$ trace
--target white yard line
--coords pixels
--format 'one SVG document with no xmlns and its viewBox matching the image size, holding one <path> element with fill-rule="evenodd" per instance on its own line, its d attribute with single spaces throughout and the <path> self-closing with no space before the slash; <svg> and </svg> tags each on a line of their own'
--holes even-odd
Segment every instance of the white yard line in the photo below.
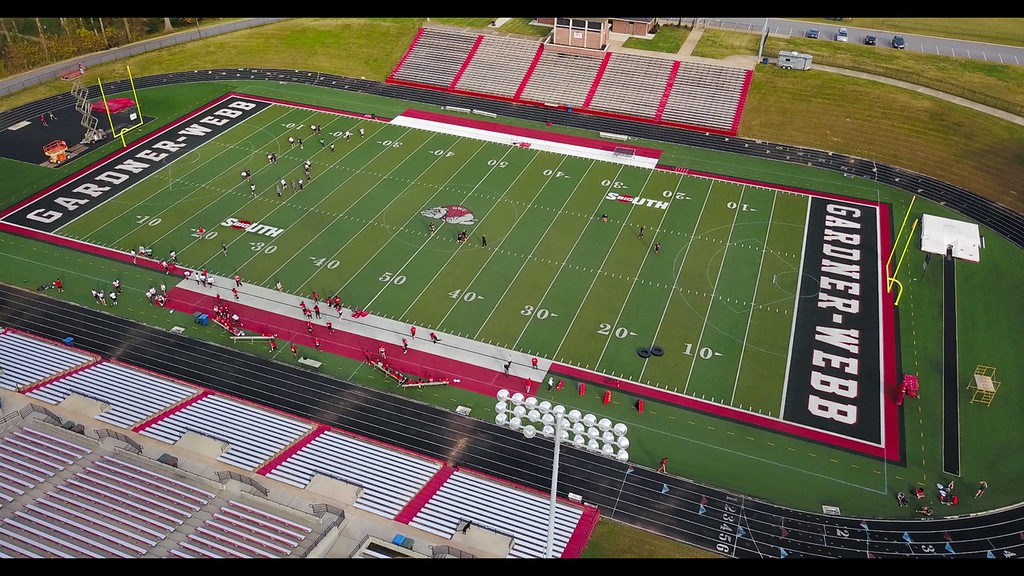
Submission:
<svg viewBox="0 0 1024 576">
<path fill-rule="evenodd" d="M 796 333 L 795 327 L 799 314 L 797 313 L 802 291 L 803 276 L 802 271 L 802 265 L 805 258 L 807 247 L 807 233 L 809 229 L 809 222 L 813 198 L 808 197 L 804 228 L 804 237 L 801 243 L 801 253 L 797 267 L 797 282 L 796 289 L 793 300 L 793 310 L 794 310 L 790 333 L 790 340 L 787 349 L 789 352 L 787 359 L 784 377 L 783 389 L 779 409 L 779 415 L 784 414 L 784 410 L 788 388 L 788 378 L 793 357 L 792 353 L 793 349 L 793 343 Z"/>
<path fill-rule="evenodd" d="M 681 273 L 685 264 L 689 251 L 692 246 L 696 236 L 696 232 L 702 218 L 703 213 L 712 194 L 711 190 L 716 182 L 712 179 L 709 183 L 708 190 L 693 228 L 690 234 L 690 239 L 679 265 L 679 273 Z M 679 288 L 677 284 L 678 278 L 678 273 L 662 312 L 654 337 L 651 342 L 656 342 L 661 330 L 662 326 L 665 326 L 665 318 L 672 301 L 672 297 Z M 639 376 L 637 380 L 643 382 L 643 375 L 647 365 L 647 360 L 645 360 Z"/>
<path fill-rule="evenodd" d="M 281 271 L 297 257 L 303 252 L 301 250 L 295 250 L 293 254 L 268 276 L 264 283 L 278 279 Z M 368 160 L 358 169 L 353 170 L 346 182 L 360 173 L 362 169 L 368 166 L 382 154 L 388 150 L 386 147 L 382 147 L 376 156 Z M 340 186 L 345 183 L 340 183 L 335 188 L 335 192 L 325 195 L 323 199 L 315 205 L 306 211 L 311 212 L 323 202 L 331 198 Z M 304 246 L 308 246 L 327 231 L 330 226 L 326 226 L 316 237 L 310 239 Z M 301 282 L 294 284 L 297 286 L 304 286 L 318 273 L 315 271 L 307 277 L 306 281 Z M 374 187 L 371 187 L 364 191 L 362 197 L 354 202 L 350 207 L 354 206 L 363 198 L 370 194 Z M 336 255 L 342 251 L 348 244 L 354 240 L 355 236 L 352 237 L 333 254 Z M 345 216 L 347 211 L 344 211 L 336 215 L 332 223 L 333 224 Z M 384 180 L 400 166 L 396 164 L 388 174 L 381 178 L 381 182 Z M 333 164 L 338 164 L 347 154 Z M 256 257 L 259 253 L 255 253 L 251 259 Z M 407 129 L 406 133 L 410 132 Z M 300 219 L 297 223 L 302 221 Z"/>
<path fill-rule="evenodd" d="M 455 250 L 453 250 L 448 259 L 444 263 L 444 265 L 437 266 L 437 268 L 434 272 L 434 277 L 427 282 L 426 287 L 430 287 L 437 279 L 437 277 L 441 276 L 455 257 L 459 254 L 459 249 L 464 245 L 457 245 Z M 413 300 L 406 308 L 397 318 L 406 318 L 406 316 L 413 307 L 419 301 L 421 296 L 427 291 L 425 287 Z M 459 204 L 464 204 L 473 194 L 480 186 L 480 185 L 487 176 L 485 175 L 478 180 L 473 188 L 462 198 L 462 202 Z M 482 152 L 484 152 L 486 147 L 481 146 L 463 165 L 463 167 L 467 166 L 476 156 Z M 444 186 L 439 187 L 437 190 L 439 191 L 445 187 L 446 187 L 459 172 L 457 169 L 452 175 L 447 182 L 444 182 Z M 500 162 L 496 162 L 488 169 L 487 175 L 493 172 L 497 169 Z M 431 238 L 438 238 L 429 236 L 428 235 L 427 239 L 420 248 L 420 249 L 416 251 L 417 254 L 426 247 L 426 243 L 430 241 Z M 413 260 L 414 254 L 401 266 L 402 270 Z M 502 157 L 502 159 L 509 155 L 512 149 L 508 149 Z M 487 212 L 488 215 L 490 211 L 495 209 L 493 205 Z M 409 221 L 410 221 L 417 216 L 413 215 Z M 479 219 L 482 220 L 487 214 L 483 214 L 485 215 Z M 390 284 L 384 286 L 386 289 Z M 508 189 L 505 189 L 505 192 L 508 192 Z M 505 196 L 504 192 L 501 196 Z M 378 297 L 380 294 L 378 292 Z M 440 326 L 440 323 L 437 324 Z"/>
<path fill-rule="evenodd" d="M 709 295 L 709 299 L 707 310 L 703 313 L 704 318 L 698 338 L 694 345 L 695 349 L 699 349 L 706 329 L 711 309 L 714 303 L 715 295 L 728 254 L 729 248 L 731 243 L 732 235 L 735 230 L 736 223 L 740 210 L 737 208 L 734 212 L 734 217 L 730 227 L 730 231 L 724 247 L 721 261 L 718 273 Z M 697 363 L 695 358 L 688 372 L 682 394 L 686 394 L 694 367 Z M 743 196 L 743 192 L 747 187 L 743 185 L 739 199 L 737 201 L 737 205 L 741 204 Z"/>
<path fill-rule="evenodd" d="M 747 346 L 747 341 L 749 334 L 752 317 L 756 303 L 757 293 L 759 287 L 765 256 L 768 250 L 768 241 L 771 234 L 774 211 L 778 197 L 778 192 L 774 191 L 772 206 L 768 219 L 769 226 L 767 228 L 755 283 L 751 297 L 750 308 L 748 312 L 748 319 L 741 344 L 741 348 L 732 393 L 729 404 L 733 406 L 743 365 L 743 360 Z"/>
<path fill-rule="evenodd" d="M 481 225 L 484 219 L 489 215 L 511 188 L 520 178 L 540 155 L 534 155 L 529 162 L 509 185 L 506 189 L 486 214 L 480 218 Z M 501 244 L 508 235 L 505 235 L 502 240 L 495 247 L 487 258 L 483 265 L 478 268 L 477 272 L 474 276 L 463 289 L 462 294 L 469 289 L 486 268 L 488 263 L 495 255 L 499 253 Z M 428 286 L 432 285 L 455 256 L 458 252 L 458 248 L 452 254 L 444 266 L 440 267 L 435 275 L 428 284 Z M 439 328 L 452 312 L 457 305 L 462 302 L 462 298 L 456 298 L 454 303 L 438 323 Z M 403 313 L 403 318 L 416 303 L 425 291 L 420 293 Z M 544 186 L 538 187 L 537 195 L 539 195 Z M 508 155 L 507 151 L 503 157 Z M 465 196 L 467 200 L 470 195 Z M 501 299 L 496 302 L 500 303 Z M 492 169 L 496 168 L 496 164 Z"/>
<path fill-rule="evenodd" d="M 478 338 L 480 333 L 487 325 L 490 321 L 500 302 L 502 302 L 509 291 L 516 282 L 532 256 L 533 252 L 524 259 L 522 264 L 514 277 L 509 283 L 505 290 L 498 299 L 494 307 L 492 307 L 491 311 L 480 325 L 478 331 L 473 336 L 474 339 Z M 589 173 L 590 167 L 584 173 L 583 177 L 578 180 L 573 192 L 567 195 L 562 207 L 564 208 L 565 205 L 576 191 L 585 178 L 586 174 Z M 541 238 L 547 235 L 557 218 L 557 214 L 547 228 Z M 538 195 L 543 192 L 544 186 L 538 187 Z M 523 335 L 520 332 L 520 336 L 513 345 L 513 349 L 518 344 L 518 340 Z M 557 173 L 557 171 L 552 171 L 552 179 Z M 561 168 L 564 158 L 559 164 Z M 536 243 L 539 247 L 540 240 Z M 529 326 L 529 319 L 526 325 Z M 594 165 L 592 161 L 591 167 Z M 550 183 L 551 178 L 548 179 Z"/>
<path fill-rule="evenodd" d="M 270 216 L 282 208 L 287 205 L 287 201 L 283 201 L 276 204 L 278 205 L 260 220 Z M 245 234 L 241 234 L 236 238 L 227 244 L 229 248 L 237 242 L 245 242 L 247 239 Z M 268 169 L 272 166 L 276 166 L 273 164 L 265 163 L 261 163 L 262 167 L 257 170 L 257 174 L 264 169 Z M 243 208 L 254 202 L 259 200 L 259 195 L 255 198 L 253 198 L 241 207 Z M 202 267 L 204 268 L 210 265 L 214 258 L 211 258 L 204 262 Z M 315 114 L 311 112 L 307 117 L 307 119 L 313 117 Z M 259 192 L 258 194 L 272 190 L 268 187 L 267 189 Z M 282 153 L 282 157 L 287 154 L 294 148 Z M 280 180 L 275 178 L 274 182 L 275 186 Z M 246 264 L 252 260 L 252 257 L 246 261 Z M 254 257 L 260 253 L 256 252 L 253 256 Z M 310 210 L 316 209 L 314 208 L 308 209 Z"/>
<path fill-rule="evenodd" d="M 629 300 L 630 296 L 638 281 L 643 267 L 653 248 L 649 247 L 645 251 L 644 256 L 639 265 L 628 292 L 622 301 L 612 327 L 618 327 L 624 310 Z M 605 344 L 595 364 L 595 368 L 600 366 L 609 344 L 614 336 L 613 331 L 609 331 Z M 652 241 L 656 240 L 657 230 L 660 230 L 668 214 L 670 207 L 664 210 L 661 220 L 657 228 L 652 236 Z M 637 196 L 641 195 L 643 190 L 646 186 L 654 172 L 653 170 L 648 173 L 647 179 Z"/>
<path fill-rule="evenodd" d="M 593 288 L 601 274 L 609 256 L 614 249 L 614 245 L 619 241 L 615 239 L 602 260 L 601 264 L 596 271 L 594 277 L 581 302 L 586 302 Z M 558 357 L 562 347 L 566 339 L 571 332 L 575 323 L 578 318 L 578 314 L 573 316 L 552 357 Z M 628 221 L 629 217 L 637 205 L 631 203 L 629 211 L 624 221 Z M 615 177 L 609 181 L 614 183 L 618 181 L 618 177 L 622 170 L 621 166 Z M 626 228 L 624 224 L 620 229 L 619 237 Z M 611 189 L 611 183 L 605 192 Z M 603 202 L 604 195 L 600 196 Z M 555 283 L 553 279 L 552 284 Z"/>
<path fill-rule="evenodd" d="M 466 160 L 457 170 L 452 170 L 448 180 L 442 185 L 438 186 L 435 196 L 455 178 L 463 168 L 469 164 L 478 154 L 486 149 L 486 143 L 481 142 L 479 146 L 474 153 L 469 155 Z M 416 251 L 394 272 L 397 277 L 416 257 L 427 245 L 431 237 L 429 234 Z M 382 288 L 369 301 L 365 303 L 365 308 L 369 309 L 374 301 L 393 283 L 387 281 Z M 450 152 L 452 148 L 461 142 L 469 140 L 461 137 L 456 137 L 459 138 L 451 143 L 446 152 Z M 420 211 L 415 211 L 406 221 L 403 228 L 420 215 Z M 435 159 L 434 163 L 440 161 L 445 155 L 438 155 Z M 409 185 L 410 187 L 417 182 L 413 181 Z M 374 259 L 370 258 L 367 262 L 367 264 Z M 401 195 L 396 195 L 394 201 Z M 387 244 L 382 245 L 381 250 Z"/>
<path fill-rule="evenodd" d="M 163 195 L 167 195 L 168 188 L 180 183 L 185 178 L 174 178 L 169 184 L 155 191 L 145 201 L 129 204 L 122 213 L 109 221 L 113 221 L 140 207 L 145 205 L 147 201 Z M 267 107 L 253 115 L 244 122 L 237 124 L 210 140 L 190 151 L 188 155 L 178 158 L 168 166 L 172 166 L 208 144 L 216 143 L 218 138 L 242 126 L 246 126 L 246 122 L 256 118 L 274 107 Z M 184 197 L 169 205 L 163 210 L 155 214 L 151 219 L 158 216 L 180 204 L 188 202 L 191 196 L 203 190 L 203 185 L 196 185 L 193 191 Z M 223 154 L 229 151 L 231 147 L 223 147 L 223 151 L 215 154 L 198 166 L 193 166 L 191 170 L 185 172 L 185 176 L 214 161 Z M 159 176 L 166 179 L 170 176 L 161 169 L 140 182 Z M 137 232 L 145 224 L 140 224 L 140 226 L 128 232 L 120 237 L 116 243 L 122 242 L 128 236 Z M 154 245 L 176 231 L 176 229 L 171 229 L 149 244 Z M 182 249 L 177 249 L 178 254 L 182 254 Z M 134 249 L 135 245 L 128 248 Z M 223 191 L 227 194 L 231 191 Z M 222 170 L 221 174 L 226 173 Z"/>
<path fill-rule="evenodd" d="M 328 166 L 335 166 L 339 164 L 347 158 L 349 154 L 353 152 L 355 147 L 351 147 L 344 153 L 337 157 L 335 161 L 329 164 L 325 164 Z M 288 205 L 288 200 L 283 200 L 272 210 L 264 218 L 273 214 L 278 210 Z M 229 248 L 236 242 L 241 241 L 246 241 L 246 236 L 243 234 L 238 236 L 235 240 L 228 244 Z M 292 148 L 282 152 L 282 156 L 286 156 L 293 150 L 298 150 L 301 152 L 302 148 Z M 335 114 L 336 118 L 328 122 L 329 124 L 335 122 L 339 118 L 346 118 L 348 117 L 341 114 Z M 257 173 L 264 169 L 272 166 L 276 166 L 276 164 L 261 164 L 261 168 L 257 170 Z M 280 104 L 277 106 L 282 106 L 296 108 L 302 110 L 308 110 L 301 107 L 297 107 L 289 106 L 286 104 Z M 241 265 L 244 266 L 250 262 L 251 262 L 254 257 L 260 253 L 256 252 L 253 256 L 253 258 L 248 259 L 245 264 Z M 349 177 L 346 181 L 351 178 L 355 176 L 358 172 L 356 169 Z M 280 179 L 275 179 L 274 182 L 275 190 Z M 270 192 L 269 186 L 265 191 L 261 191 L 260 194 L 264 192 Z M 307 120 L 316 114 L 311 113 L 307 118 Z M 304 124 L 299 124 L 298 127 L 307 126 Z M 271 279 L 269 278 L 266 280 L 262 283 L 264 284 Z M 317 150 L 313 150 L 313 154 L 315 154 Z M 307 156 L 307 159 L 311 159 L 311 156 Z M 315 207 L 308 210 L 306 210 L 310 211 L 316 208 Z M 273 139 L 276 143 L 277 138 Z M 343 212 L 339 217 L 344 215 Z M 329 113 L 331 112 L 322 112 L 324 113 Z M 322 172 L 326 170 L 319 170 Z M 315 111 L 317 112 L 321 112 L 323 111 Z M 312 180 L 310 178 L 310 183 Z M 301 221 L 301 218 L 298 220 Z M 323 127 L 321 124 L 321 128 Z"/>
</svg>

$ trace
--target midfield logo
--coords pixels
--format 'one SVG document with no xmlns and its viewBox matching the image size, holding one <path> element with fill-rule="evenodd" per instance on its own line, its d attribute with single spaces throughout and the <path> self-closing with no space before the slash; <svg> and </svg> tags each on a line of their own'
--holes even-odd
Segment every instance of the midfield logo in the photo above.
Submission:
<svg viewBox="0 0 1024 576">
<path fill-rule="evenodd" d="M 420 213 L 425 216 L 443 221 L 447 223 L 456 224 L 471 225 L 476 223 L 475 217 L 472 212 L 465 207 L 460 205 L 448 205 L 444 206 L 438 206 L 424 210 Z"/>
</svg>

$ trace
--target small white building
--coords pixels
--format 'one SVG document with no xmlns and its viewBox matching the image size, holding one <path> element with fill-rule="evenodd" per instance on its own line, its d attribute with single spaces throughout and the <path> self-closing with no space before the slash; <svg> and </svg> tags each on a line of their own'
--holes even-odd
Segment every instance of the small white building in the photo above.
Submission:
<svg viewBox="0 0 1024 576">
<path fill-rule="evenodd" d="M 777 63 L 778 67 L 786 69 L 809 70 L 812 66 L 812 55 L 799 53 L 795 51 L 780 51 Z"/>
</svg>

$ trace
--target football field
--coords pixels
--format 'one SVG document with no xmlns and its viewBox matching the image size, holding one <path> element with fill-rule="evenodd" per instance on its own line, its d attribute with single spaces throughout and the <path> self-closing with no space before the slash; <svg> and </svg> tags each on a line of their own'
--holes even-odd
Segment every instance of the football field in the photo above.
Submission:
<svg viewBox="0 0 1024 576">
<path fill-rule="evenodd" d="M 156 262 L 177 259 L 177 267 L 209 272 L 300 295 L 339 296 L 343 306 L 542 357 L 574 367 L 676 393 L 706 407 L 798 435 L 841 439 L 868 453 L 882 454 L 896 432 L 883 392 L 895 373 L 891 303 L 884 289 L 889 241 L 888 206 L 696 174 L 681 167 L 647 168 L 612 152 L 574 153 L 588 143 L 566 146 L 519 134 L 479 138 L 454 123 L 451 130 L 429 130 L 416 125 L 241 95 L 229 95 L 96 163 L 2 214 L 3 228 L 106 251 L 124 260 L 142 249 Z"/>
</svg>

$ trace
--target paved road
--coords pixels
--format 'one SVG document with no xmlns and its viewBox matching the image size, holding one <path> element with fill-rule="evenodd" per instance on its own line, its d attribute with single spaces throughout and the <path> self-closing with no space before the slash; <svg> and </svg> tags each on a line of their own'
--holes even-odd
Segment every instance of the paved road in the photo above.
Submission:
<svg viewBox="0 0 1024 576">
<path fill-rule="evenodd" d="M 855 26 L 856 20 L 831 24 L 821 24 L 803 21 L 760 17 L 762 18 L 713 18 L 701 21 L 707 26 L 731 30 L 759 33 L 767 27 L 770 34 L 801 37 L 806 36 L 807 30 L 813 28 L 819 30 L 819 41 L 826 42 L 833 41 L 840 26 L 848 29 L 851 43 L 863 43 L 864 36 L 871 34 L 877 37 L 877 49 L 892 49 L 891 41 L 895 35 L 900 34 L 904 36 L 907 45 L 906 50 L 938 55 L 968 58 L 1003 64 L 1024 65 L 1024 47 L 993 44 L 923 35 L 902 34 L 898 31 L 861 28 Z"/>
</svg>

